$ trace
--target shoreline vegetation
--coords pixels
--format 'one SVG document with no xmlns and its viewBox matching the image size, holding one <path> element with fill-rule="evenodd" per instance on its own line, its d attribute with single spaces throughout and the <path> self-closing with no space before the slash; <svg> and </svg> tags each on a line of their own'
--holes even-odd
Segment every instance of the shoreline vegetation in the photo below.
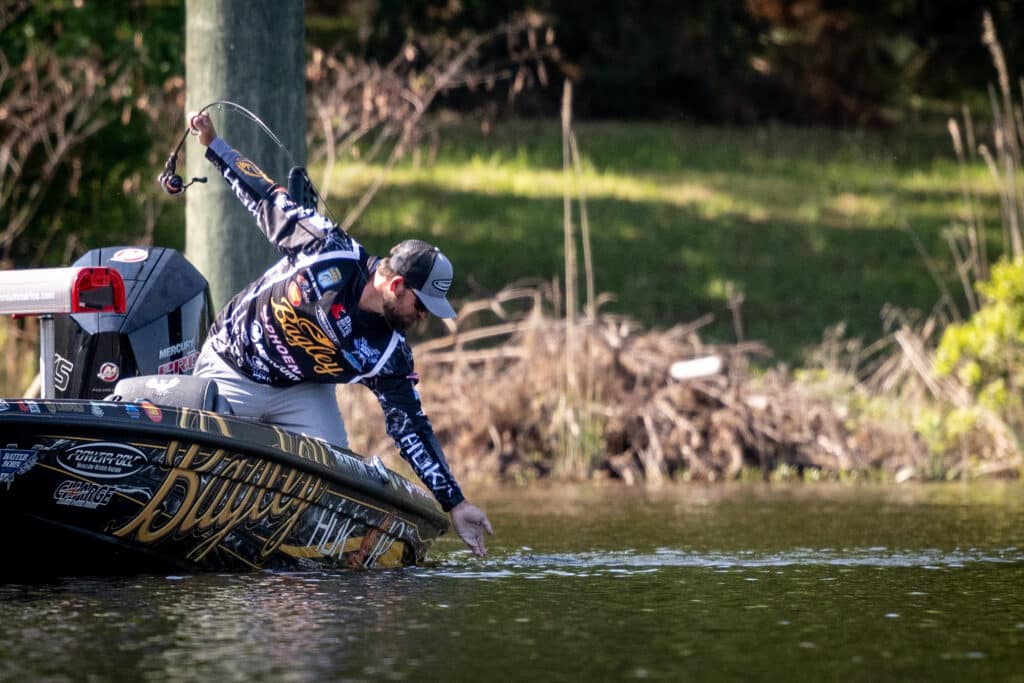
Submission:
<svg viewBox="0 0 1024 683">
<path fill-rule="evenodd" d="M 940 295 L 927 316 L 886 302 L 879 312 L 886 332 L 874 344 L 846 338 L 845 322 L 826 329 L 823 341 L 794 373 L 785 364 L 755 363 L 755 357 L 773 355 L 763 345 L 746 342 L 741 308 L 747 296 L 728 279 L 722 285 L 736 340 L 733 344 L 706 344 L 698 333 L 715 317 L 707 315 L 662 331 L 650 331 L 626 316 L 598 313 L 586 175 L 571 117 L 571 87 L 565 83 L 561 121 L 564 289 L 505 290 L 496 297 L 467 304 L 447 336 L 425 342 L 417 351 L 425 386 L 423 392 L 440 436 L 458 457 L 453 465 L 462 477 L 522 482 L 553 478 L 577 480 L 603 477 L 656 486 L 668 481 L 728 481 L 747 477 L 754 469 L 762 479 L 925 481 L 993 477 L 1020 479 L 1024 466 L 1019 436 L 1024 430 L 1024 372 L 1018 366 L 1024 354 L 1024 207 L 1019 181 L 1024 131 L 990 15 L 986 13 L 983 40 L 997 69 L 999 88 L 990 88 L 993 119 L 990 144 L 978 144 L 970 111 L 946 123 L 958 163 L 958 209 L 936 233 L 949 248 L 945 259 L 938 260 L 904 218 L 897 220 Z M 854 260 L 833 271 L 819 258 L 822 276 L 843 279 L 844 270 L 862 271 L 852 286 L 861 287 L 869 260 Z M 998 196 L 1001 238 L 992 235 L 981 186 Z M 845 175 L 830 192 L 857 206 L 847 188 L 853 177 Z M 872 217 L 884 221 L 902 206 L 894 201 Z M 517 299 L 531 301 L 526 309 L 510 315 L 506 304 Z M 646 262 L 625 263 L 619 272 L 651 268 Z M 370 453 L 385 445 L 368 439 L 362 445 Z M 989 171 L 983 185 L 974 172 L 980 167 Z M 807 266 L 793 260 L 786 276 Z M 765 217 L 747 213 L 746 220 L 758 225 Z M 961 286 L 960 296 L 952 295 L 951 278 Z M 721 256 L 721 250 L 707 249 L 703 257 Z M 366 429 L 366 420 L 358 420 L 355 433 Z M 482 312 L 498 320 L 474 320 Z"/>
<path fill-rule="evenodd" d="M 781 364 L 765 369 L 758 366 L 772 355 L 761 343 L 706 344 L 699 335 L 708 318 L 654 332 L 623 316 L 599 313 L 577 326 L 575 373 L 566 364 L 569 325 L 552 302 L 553 287 L 510 288 L 491 299 L 469 302 L 460 309 L 459 332 L 414 344 L 425 406 L 460 478 L 470 481 L 526 485 L 541 481 L 619 480 L 628 485 L 659 485 L 675 482 L 724 482 L 755 478 L 767 481 L 915 482 L 1021 477 L 1022 461 L 1008 426 L 992 414 L 973 430 L 973 439 L 943 444 L 921 431 L 922 417 L 931 417 L 939 407 L 927 388 L 936 375 L 919 373 L 927 359 L 907 351 L 894 339 L 911 335 L 905 328 L 893 335 L 893 347 L 872 375 L 860 378 L 839 366 L 860 346 L 842 338 L 837 328 L 819 351 L 817 368 L 791 371 Z M 399 472 L 405 469 L 379 424 L 379 408 L 367 393 L 343 387 L 338 390 L 354 451 L 380 454 Z"/>
</svg>

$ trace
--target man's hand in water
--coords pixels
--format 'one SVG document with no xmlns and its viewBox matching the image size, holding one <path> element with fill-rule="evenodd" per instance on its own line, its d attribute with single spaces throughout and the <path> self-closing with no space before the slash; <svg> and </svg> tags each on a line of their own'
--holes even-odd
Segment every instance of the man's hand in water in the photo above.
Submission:
<svg viewBox="0 0 1024 683">
<path fill-rule="evenodd" d="M 458 534 L 475 555 L 482 557 L 487 553 L 484 543 L 484 530 L 489 534 L 493 534 L 493 530 L 489 521 L 484 512 L 467 501 L 463 501 L 450 511 L 453 526 Z"/>
</svg>

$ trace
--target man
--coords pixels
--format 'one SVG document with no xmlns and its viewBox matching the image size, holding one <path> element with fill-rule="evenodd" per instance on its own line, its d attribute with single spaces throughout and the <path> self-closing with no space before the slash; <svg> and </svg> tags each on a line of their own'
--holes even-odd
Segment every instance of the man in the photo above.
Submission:
<svg viewBox="0 0 1024 683">
<path fill-rule="evenodd" d="M 254 418 L 345 447 L 348 439 L 335 397 L 336 383 L 360 383 L 374 392 L 383 410 L 388 434 L 452 520 L 453 528 L 476 555 L 485 555 L 484 532 L 494 533 L 484 512 L 464 499 L 419 401 L 411 351 L 403 334 L 409 325 L 431 313 L 440 317 L 456 316 L 446 297 L 454 273 L 450 262 L 437 248 L 418 240 L 402 241 L 384 259 L 371 256 L 360 244 L 324 216 L 296 204 L 263 171 L 220 139 L 206 112 L 188 117 L 210 159 L 284 258 L 230 300 L 217 317 L 197 361 L 193 374 L 213 378 L 237 415 Z"/>
</svg>

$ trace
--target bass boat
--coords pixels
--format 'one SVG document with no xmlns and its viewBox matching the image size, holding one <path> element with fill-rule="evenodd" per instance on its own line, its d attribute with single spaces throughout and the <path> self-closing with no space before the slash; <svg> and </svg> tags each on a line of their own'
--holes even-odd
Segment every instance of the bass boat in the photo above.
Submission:
<svg viewBox="0 0 1024 683">
<path fill-rule="evenodd" d="M 386 468 L 377 456 L 367 459 L 333 444 L 234 416 L 213 381 L 189 375 L 211 321 L 208 283 L 178 251 L 160 248 L 114 247 L 89 251 L 71 267 L 0 272 L 0 313 L 40 318 L 40 398 L 0 398 L 0 510 L 9 541 L 0 575 L 19 576 L 161 572 L 346 569 L 407 566 L 422 563 L 432 542 L 449 528 L 448 518 L 427 490 Z"/>
</svg>

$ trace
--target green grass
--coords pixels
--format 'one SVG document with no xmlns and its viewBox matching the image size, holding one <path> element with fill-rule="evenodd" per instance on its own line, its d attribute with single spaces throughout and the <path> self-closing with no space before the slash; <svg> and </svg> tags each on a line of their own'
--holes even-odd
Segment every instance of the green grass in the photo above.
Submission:
<svg viewBox="0 0 1024 683">
<path fill-rule="evenodd" d="M 953 292 L 959 292 L 942 232 L 962 216 L 959 173 L 949 140 L 942 133 L 861 133 L 772 127 L 737 130 L 662 125 L 601 123 L 576 126 L 584 164 L 583 187 L 587 196 L 598 290 L 618 297 L 608 310 L 627 313 L 650 326 L 665 327 L 713 312 L 717 323 L 704 331 L 707 342 L 735 340 L 726 300 L 727 282 L 744 294 L 743 316 L 746 338 L 764 341 L 784 360 L 796 361 L 821 340 L 824 328 L 845 320 L 850 334 L 871 341 L 882 334 L 880 312 L 884 304 L 929 311 L 940 296 L 903 225 L 912 230 L 943 269 Z M 489 137 L 471 129 L 445 130 L 435 164 L 397 167 L 352 233 L 378 254 L 402 238 L 415 236 L 438 242 L 456 265 L 456 299 L 487 295 L 518 279 L 562 277 L 563 268 L 561 140 L 557 123 L 503 123 Z M 379 169 L 353 163 L 336 166 L 330 204 L 339 218 Z M 990 231 L 999 242 L 998 205 L 985 170 L 971 169 L 972 183 L 986 192 L 985 214 Z M 313 180 L 319 184 L 323 170 L 313 168 Z"/>
</svg>

